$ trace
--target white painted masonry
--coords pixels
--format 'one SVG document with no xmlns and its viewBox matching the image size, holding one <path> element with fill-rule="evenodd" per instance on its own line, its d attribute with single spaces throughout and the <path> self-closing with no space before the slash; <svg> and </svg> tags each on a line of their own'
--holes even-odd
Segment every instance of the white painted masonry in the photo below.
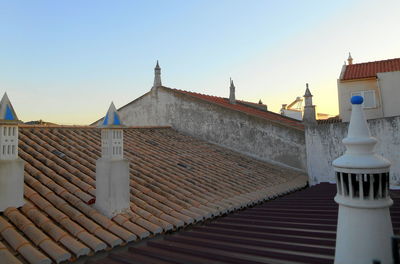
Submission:
<svg viewBox="0 0 400 264">
<path fill-rule="evenodd" d="M 105 117 L 100 125 L 101 130 L 102 157 L 96 161 L 96 199 L 95 208 L 108 217 L 111 218 L 117 214 L 125 211 L 130 208 L 130 188 L 129 165 L 129 161 L 123 158 L 123 132 L 121 120 L 117 111 L 113 103 L 112 103 Z"/>
<path fill-rule="evenodd" d="M 334 264 L 361 264 L 370 263 L 374 260 L 378 260 L 383 264 L 392 264 L 391 247 L 391 239 L 393 232 L 389 208 L 393 203 L 389 195 L 389 172 L 390 162 L 374 152 L 374 147 L 378 140 L 370 135 L 362 107 L 362 96 L 356 96 L 351 99 L 353 104 L 348 134 L 342 141 L 346 148 L 346 153 L 333 161 L 333 166 L 336 173 L 337 189 L 335 200 L 339 205 L 337 232 Z"/>
<path fill-rule="evenodd" d="M 18 118 L 6 93 L 0 102 L 0 212 L 2 212 L 9 207 L 21 207 L 24 203 L 24 161 L 18 157 Z"/>
<path fill-rule="evenodd" d="M 132 126 L 171 126 L 178 131 L 225 147 L 261 160 L 272 162 L 305 171 L 306 165 L 304 131 L 261 118 L 237 111 L 232 110 L 188 95 L 176 92 L 169 88 L 159 87 L 154 91 L 147 93 L 125 106 L 119 109 L 119 113 L 125 125 Z"/>
<path fill-rule="evenodd" d="M 347 135 L 348 123 L 342 123 L 325 124 L 321 124 L 314 126 L 308 126 L 305 131 L 307 158 L 307 168 L 311 186 L 321 182 L 335 182 L 335 174 L 332 165 L 332 161 L 344 153 L 345 148 L 341 142 L 343 138 Z M 391 188 L 397 188 L 400 184 L 400 135 L 399 131 L 400 127 L 400 116 L 367 120 L 370 132 L 372 136 L 380 138 L 375 148 L 376 153 L 383 156 L 391 162 L 390 172 L 391 178 L 390 180 Z"/>
</svg>

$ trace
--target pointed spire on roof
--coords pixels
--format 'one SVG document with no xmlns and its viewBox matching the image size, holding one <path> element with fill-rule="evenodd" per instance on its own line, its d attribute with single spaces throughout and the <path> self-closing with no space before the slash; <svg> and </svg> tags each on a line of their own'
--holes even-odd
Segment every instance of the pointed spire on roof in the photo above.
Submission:
<svg viewBox="0 0 400 264">
<path fill-rule="evenodd" d="M 309 89 L 309 85 L 310 84 L 306 83 L 306 89 L 304 97 L 312 97 L 312 95 Z"/>
<path fill-rule="evenodd" d="M 0 102 L 0 121 L 10 122 L 15 121 L 13 122 L 18 122 L 18 118 L 9 99 L 7 95 L 7 93 L 4 93 L 3 97 Z"/>
<path fill-rule="evenodd" d="M 348 61 L 348 65 L 352 65 L 353 63 L 353 59 L 350 52 L 349 51 L 349 55 L 347 61 Z"/>
<path fill-rule="evenodd" d="M 161 68 L 160 68 L 158 60 L 157 59 L 156 67 L 154 69 L 155 74 L 154 79 L 153 88 L 158 88 L 156 87 L 162 86 L 161 77 Z"/>
<path fill-rule="evenodd" d="M 262 100 L 260 99 L 258 103 L 259 104 L 263 104 Z"/>
<path fill-rule="evenodd" d="M 111 104 L 103 120 L 103 122 L 98 126 L 102 128 L 111 127 L 119 127 L 123 126 L 123 125 L 120 118 L 118 113 L 113 102 L 111 102 Z"/>
<path fill-rule="evenodd" d="M 232 78 L 230 78 L 230 93 L 229 100 L 231 104 L 236 104 L 235 93 L 235 88 Z"/>
</svg>

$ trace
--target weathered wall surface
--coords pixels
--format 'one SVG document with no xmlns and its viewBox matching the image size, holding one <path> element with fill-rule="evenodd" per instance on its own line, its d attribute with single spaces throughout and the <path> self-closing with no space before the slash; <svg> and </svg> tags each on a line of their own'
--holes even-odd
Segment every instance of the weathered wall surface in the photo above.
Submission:
<svg viewBox="0 0 400 264">
<path fill-rule="evenodd" d="M 305 171 L 306 167 L 305 144 L 304 131 L 283 126 L 264 119 L 239 112 L 233 111 L 220 106 L 193 98 L 187 95 L 175 93 L 159 87 L 158 92 L 151 92 L 141 97 L 119 110 L 120 117 L 126 125 L 133 126 L 151 126 L 170 125 L 178 131 L 209 141 L 262 160 L 279 163 Z"/>
<path fill-rule="evenodd" d="M 372 79 L 358 80 L 342 81 L 338 80 L 338 87 L 339 109 L 339 114 L 341 119 L 345 122 L 349 122 L 351 113 L 351 105 L 350 103 L 351 93 L 361 91 L 367 91 L 371 90 L 375 91 L 376 101 L 376 108 L 364 108 L 364 112 L 367 119 L 372 119 L 384 117 L 382 110 L 380 89 L 379 91 L 377 81 L 375 78 L 370 78 Z"/>
<path fill-rule="evenodd" d="M 307 127 L 305 132 L 307 148 L 307 167 L 311 185 L 321 182 L 335 182 L 334 171 L 332 165 L 332 161 L 344 153 L 345 148 L 341 141 L 347 136 L 348 123 L 336 123 L 332 124 L 318 125 L 314 127 Z M 368 120 L 370 131 L 372 136 L 376 137 L 379 141 L 375 148 L 376 152 L 391 161 L 391 185 L 400 185 L 400 116 L 391 117 Z"/>
<path fill-rule="evenodd" d="M 379 86 L 382 92 L 383 112 L 384 116 L 387 117 L 400 115 L 400 106 L 399 102 L 400 94 L 400 71 L 394 71 L 396 72 L 377 73 Z"/>
</svg>

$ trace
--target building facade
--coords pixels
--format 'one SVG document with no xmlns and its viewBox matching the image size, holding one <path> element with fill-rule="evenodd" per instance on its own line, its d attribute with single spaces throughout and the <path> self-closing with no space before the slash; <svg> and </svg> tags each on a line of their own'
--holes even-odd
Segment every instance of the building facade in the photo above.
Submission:
<svg viewBox="0 0 400 264">
<path fill-rule="evenodd" d="M 343 66 L 338 82 L 338 90 L 339 112 L 340 118 L 345 122 L 350 121 L 351 106 L 349 102 L 352 96 L 358 95 L 364 98 L 363 108 L 367 119 L 396 116 L 400 115 L 400 106 L 396 101 L 400 96 L 400 58 L 371 62 L 353 64 L 353 59 L 349 55 L 348 63 Z"/>
<path fill-rule="evenodd" d="M 305 171 L 306 163 L 304 127 L 301 121 L 268 111 L 265 105 L 245 102 L 235 98 L 235 88 L 232 80 L 229 89 L 230 93 L 228 98 L 217 97 L 169 88 L 161 85 L 160 74 L 160 69 L 157 63 L 155 70 L 155 86 L 147 93 L 128 104 L 118 109 L 122 122 L 128 126 L 171 126 L 178 131 L 225 147 L 261 160 L 271 162 Z"/>
</svg>

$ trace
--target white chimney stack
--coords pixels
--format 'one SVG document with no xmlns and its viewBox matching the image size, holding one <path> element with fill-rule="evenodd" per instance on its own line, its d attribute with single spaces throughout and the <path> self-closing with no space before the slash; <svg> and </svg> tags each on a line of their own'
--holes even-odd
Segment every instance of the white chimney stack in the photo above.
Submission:
<svg viewBox="0 0 400 264">
<path fill-rule="evenodd" d="M 373 260 L 377 260 L 384 264 L 392 263 L 391 250 L 391 238 L 393 232 L 389 208 L 393 203 L 389 195 L 389 176 L 390 162 L 375 153 L 374 148 L 378 140 L 371 137 L 361 104 L 364 99 L 360 96 L 353 96 L 351 100 L 352 108 L 351 118 L 347 137 L 342 141 L 347 150 L 344 155 L 333 161 L 333 165 L 336 173 L 337 193 L 335 200 L 339 205 L 335 258 L 334 264 L 359 264 L 372 263 Z"/>
<path fill-rule="evenodd" d="M 0 212 L 2 212 L 9 207 L 21 207 L 24 203 L 23 197 L 24 195 L 24 162 L 18 156 L 18 118 L 6 93 L 5 93 L 0 103 Z"/>
<path fill-rule="evenodd" d="M 95 208 L 108 217 L 111 218 L 117 214 L 129 209 L 130 207 L 130 187 L 129 166 L 129 162 L 123 158 L 123 126 L 120 120 L 121 120 L 113 103 L 111 105 L 102 123 L 99 127 L 101 128 L 101 149 L 102 157 L 96 161 L 96 199 Z"/>
<path fill-rule="evenodd" d="M 310 92 L 308 83 L 306 83 L 306 90 L 304 96 L 303 95 L 305 103 L 303 117 L 303 122 L 308 125 L 314 125 L 317 123 L 316 118 L 316 116 L 315 105 L 313 105 L 312 100 L 313 95 Z"/>
<path fill-rule="evenodd" d="M 348 65 L 352 65 L 353 63 L 353 59 L 350 52 L 349 51 L 349 55 L 347 61 L 348 61 Z"/>
<path fill-rule="evenodd" d="M 156 67 L 155 65 L 154 72 L 154 80 L 152 90 L 157 88 L 161 86 L 162 86 L 161 77 L 161 68 L 160 68 L 158 60 L 157 59 Z"/>
<path fill-rule="evenodd" d="M 230 91 L 229 102 L 232 104 L 236 104 L 235 93 L 235 87 L 232 79 L 230 79 Z"/>
</svg>

